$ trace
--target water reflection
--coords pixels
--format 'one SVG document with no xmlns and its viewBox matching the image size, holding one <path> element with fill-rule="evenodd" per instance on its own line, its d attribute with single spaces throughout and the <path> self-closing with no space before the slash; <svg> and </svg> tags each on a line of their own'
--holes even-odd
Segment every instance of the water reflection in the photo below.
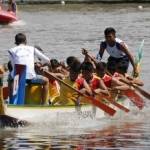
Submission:
<svg viewBox="0 0 150 150">
<path fill-rule="evenodd" d="M 5 149 L 3 148 L 10 149 L 43 149 L 65 149 L 80 150 L 89 149 L 87 150 L 94 149 L 102 149 L 107 148 L 107 149 L 111 148 L 118 149 L 122 148 L 127 149 L 125 148 L 139 149 L 137 148 L 147 149 L 150 145 L 150 133 L 146 131 L 150 131 L 149 123 L 135 123 L 137 122 L 127 123 L 123 122 L 117 124 L 117 120 L 116 119 L 116 124 L 111 125 L 105 128 L 96 127 L 89 130 L 84 133 L 76 135 L 72 134 L 63 135 L 54 135 L 54 136 L 49 132 L 47 132 L 47 135 L 43 135 L 42 132 L 42 128 L 40 129 L 41 131 L 34 129 L 34 131 L 31 127 L 17 130 L 13 129 L 4 129 L 0 131 L 0 149 Z M 76 129 L 74 129 L 75 133 Z M 52 128 L 51 125 L 50 128 Z"/>
</svg>

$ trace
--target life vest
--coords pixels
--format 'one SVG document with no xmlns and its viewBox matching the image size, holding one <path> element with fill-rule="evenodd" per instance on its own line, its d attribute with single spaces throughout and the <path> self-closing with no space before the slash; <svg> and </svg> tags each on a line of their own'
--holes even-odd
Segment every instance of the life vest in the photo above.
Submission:
<svg viewBox="0 0 150 150">
<path fill-rule="evenodd" d="M 98 76 L 94 75 L 93 76 L 93 77 L 89 84 L 90 88 L 94 91 L 96 89 L 100 88 L 100 78 Z M 82 77 L 81 77 L 76 80 L 76 84 L 79 90 L 83 88 L 84 86 L 83 87 L 84 81 L 85 79 Z"/>
<path fill-rule="evenodd" d="M 112 77 L 106 74 L 105 74 L 103 78 L 102 79 L 105 85 L 110 88 L 111 86 L 112 81 Z"/>
</svg>

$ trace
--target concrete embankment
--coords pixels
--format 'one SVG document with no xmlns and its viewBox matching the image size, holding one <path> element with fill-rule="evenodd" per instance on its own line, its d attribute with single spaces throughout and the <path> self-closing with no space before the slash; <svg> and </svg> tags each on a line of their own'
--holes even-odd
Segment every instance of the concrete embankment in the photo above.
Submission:
<svg viewBox="0 0 150 150">
<path fill-rule="evenodd" d="M 78 3 L 76 4 L 81 3 L 150 3 L 150 0 L 16 0 L 17 3 L 32 4 L 42 4 L 46 3 L 44 4 L 48 3 L 52 4 L 56 4 L 65 3 L 63 2 L 68 3 L 73 3 L 71 4 L 75 3 L 74 4 Z M 9 0 L 2 0 L 6 2 Z"/>
</svg>

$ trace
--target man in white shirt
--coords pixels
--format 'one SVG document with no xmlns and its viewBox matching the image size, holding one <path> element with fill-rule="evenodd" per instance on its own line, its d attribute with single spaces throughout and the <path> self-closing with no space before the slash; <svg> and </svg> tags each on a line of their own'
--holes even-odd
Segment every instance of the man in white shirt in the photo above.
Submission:
<svg viewBox="0 0 150 150">
<path fill-rule="evenodd" d="M 102 59 L 105 50 L 109 53 L 110 57 L 108 59 L 107 68 L 112 74 L 117 70 L 116 68 L 120 67 L 121 69 L 122 65 L 124 69 L 124 73 L 126 73 L 128 69 L 129 65 L 129 61 L 132 64 L 133 68 L 134 76 L 137 76 L 138 72 L 135 64 L 133 56 L 129 50 L 128 49 L 127 45 L 121 40 L 117 38 L 116 37 L 116 32 L 114 28 L 108 27 L 110 28 L 106 28 L 104 32 L 105 37 L 105 41 L 101 42 L 100 47 L 99 54 L 99 58 Z"/>
<path fill-rule="evenodd" d="M 15 43 L 17 46 L 13 48 L 12 48 L 8 51 L 9 53 L 11 63 L 12 67 L 12 72 L 11 70 L 10 76 L 13 80 L 14 78 L 14 68 L 15 64 L 27 65 L 26 66 L 26 82 L 29 84 L 38 84 L 43 85 L 42 92 L 42 100 L 41 104 L 45 104 L 47 101 L 48 94 L 49 88 L 49 82 L 48 78 L 45 77 L 41 75 L 37 75 L 35 71 L 34 56 L 36 56 L 42 60 L 42 62 L 46 63 L 50 63 L 50 62 L 49 58 L 42 54 L 39 50 L 34 47 L 26 45 L 27 43 L 26 36 L 22 33 L 18 33 L 15 37 Z"/>
</svg>

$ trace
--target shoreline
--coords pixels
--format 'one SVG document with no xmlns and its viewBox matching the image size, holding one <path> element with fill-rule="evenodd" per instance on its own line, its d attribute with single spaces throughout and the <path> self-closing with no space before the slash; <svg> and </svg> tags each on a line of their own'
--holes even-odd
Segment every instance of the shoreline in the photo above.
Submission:
<svg viewBox="0 0 150 150">
<path fill-rule="evenodd" d="M 114 4 L 129 3 L 150 3 L 150 0 L 16 0 L 17 4 L 93 4 L 97 3 L 108 4 Z M 4 0 L 5 3 L 9 2 L 7 1 L 9 0 Z"/>
</svg>

